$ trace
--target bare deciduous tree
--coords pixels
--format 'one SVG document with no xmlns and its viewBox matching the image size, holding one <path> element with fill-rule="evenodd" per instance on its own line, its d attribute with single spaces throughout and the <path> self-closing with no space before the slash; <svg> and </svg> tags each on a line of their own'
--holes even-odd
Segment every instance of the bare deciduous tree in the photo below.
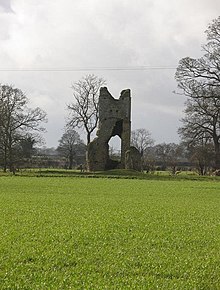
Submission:
<svg viewBox="0 0 220 290">
<path fill-rule="evenodd" d="M 150 147 L 152 147 L 154 143 L 154 141 L 151 136 L 151 133 L 147 130 L 143 128 L 141 128 L 139 129 L 133 130 L 131 133 L 131 145 L 137 148 L 141 154 L 142 166 L 142 168 L 147 170 L 148 172 L 152 166 L 152 159 L 150 155 L 151 155 L 149 151 Z"/>
<path fill-rule="evenodd" d="M 164 170 L 168 167 L 170 167 L 173 174 L 175 174 L 178 162 L 182 156 L 182 154 L 183 150 L 181 145 L 174 143 L 162 143 L 155 146 L 155 152 L 158 160 L 162 163 L 162 167 Z"/>
<path fill-rule="evenodd" d="M 215 152 L 213 144 L 208 141 L 201 140 L 200 142 L 192 143 L 187 146 L 188 157 L 193 166 L 197 169 L 199 174 L 201 175 L 205 175 L 208 173 L 209 169 L 213 168 L 213 164 L 215 161 Z"/>
<path fill-rule="evenodd" d="M 195 98 L 189 99 L 186 103 L 185 116 L 182 120 L 183 125 L 178 131 L 183 140 L 186 141 L 189 145 L 195 143 L 201 144 L 202 143 L 212 142 L 214 146 L 215 154 L 215 168 L 220 168 L 220 99 L 216 98 Z"/>
<path fill-rule="evenodd" d="M 178 86 L 188 98 L 185 111 L 186 117 L 182 119 L 183 125 L 179 130 L 179 132 L 184 141 L 192 142 L 204 140 L 204 142 L 208 140 L 213 142 L 215 150 L 215 165 L 216 169 L 220 169 L 220 16 L 217 19 L 213 20 L 206 31 L 207 37 L 207 44 L 203 46 L 204 55 L 198 59 L 194 59 L 189 57 L 181 59 L 176 72 L 176 79 L 178 83 Z"/>
<path fill-rule="evenodd" d="M 153 145 L 154 143 L 154 141 L 151 136 L 151 133 L 147 130 L 143 128 L 141 128 L 139 129 L 133 130 L 131 133 L 131 142 L 132 146 L 134 146 L 139 150 L 142 155 L 146 152 L 147 148 Z"/>
<path fill-rule="evenodd" d="M 207 44 L 203 46 L 204 55 L 200 59 L 195 59 L 188 57 L 181 59 L 175 75 L 179 87 L 183 92 L 186 96 L 195 98 L 204 97 L 208 98 L 208 97 L 212 98 L 214 93 L 215 97 L 220 98 L 219 92 L 220 80 L 220 16 L 209 25 L 206 31 L 207 37 Z M 215 92 L 215 88 L 217 88 L 217 92 Z"/>
<path fill-rule="evenodd" d="M 68 105 L 68 107 L 70 114 L 69 125 L 72 127 L 82 127 L 85 129 L 87 136 L 87 144 L 89 144 L 91 140 L 91 135 L 93 131 L 97 128 L 98 120 L 98 99 L 100 87 L 104 86 L 107 82 L 105 80 L 94 75 L 87 75 L 77 82 L 72 85 L 73 94 L 74 102 Z"/>
<path fill-rule="evenodd" d="M 68 168 L 71 169 L 73 168 L 74 158 L 76 158 L 77 154 L 77 153 L 82 151 L 82 148 L 85 149 L 85 145 L 82 140 L 81 140 L 79 135 L 74 129 L 70 128 L 66 128 L 65 132 L 64 133 L 59 141 L 59 145 L 57 149 L 60 153 L 68 159 Z M 85 155 L 85 151 L 84 149 L 84 153 Z"/>
<path fill-rule="evenodd" d="M 20 141 L 24 139 L 28 132 L 35 131 L 42 131 L 45 129 L 39 126 L 39 124 L 46 121 L 46 113 L 39 108 L 32 109 L 28 107 L 28 100 L 24 93 L 21 90 L 8 85 L 0 85 L 0 130 L 1 134 L 0 141 L 0 149 L 2 154 L 4 170 L 5 172 L 8 166 L 11 172 L 13 170 L 15 159 L 16 151 L 16 147 Z"/>
</svg>

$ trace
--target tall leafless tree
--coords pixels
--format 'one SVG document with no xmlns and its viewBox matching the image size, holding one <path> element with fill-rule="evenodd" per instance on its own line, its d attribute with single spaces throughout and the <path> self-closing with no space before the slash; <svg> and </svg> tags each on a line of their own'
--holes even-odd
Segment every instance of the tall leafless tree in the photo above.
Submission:
<svg viewBox="0 0 220 290">
<path fill-rule="evenodd" d="M 215 167 L 219 169 L 220 167 L 220 16 L 217 19 L 213 20 L 206 31 L 207 37 L 207 43 L 203 47 L 204 55 L 198 59 L 194 59 L 189 57 L 181 59 L 175 75 L 178 85 L 184 95 L 188 96 L 185 113 L 186 117 L 182 119 L 183 125 L 179 130 L 181 137 L 188 142 L 194 142 L 203 139 L 204 141 L 208 139 L 213 142 L 215 150 Z"/>
<path fill-rule="evenodd" d="M 133 130 L 131 133 L 131 142 L 132 146 L 135 146 L 143 156 L 147 149 L 147 148 L 153 145 L 154 143 L 154 141 L 151 136 L 151 133 L 147 130 L 143 128 L 141 128 L 139 129 Z"/>
<path fill-rule="evenodd" d="M 84 128 L 86 132 L 87 136 L 87 144 L 89 144 L 91 140 L 91 135 L 97 127 L 99 117 L 98 112 L 98 99 L 100 87 L 104 86 L 107 82 L 102 78 L 100 78 L 94 75 L 86 75 L 80 80 L 72 85 L 73 95 L 74 100 L 68 107 L 70 114 L 69 121 L 69 125 L 72 127 Z"/>
<path fill-rule="evenodd" d="M 68 168 L 71 169 L 73 168 L 74 160 L 79 152 L 86 151 L 81 149 L 85 149 L 85 145 L 81 139 L 80 138 L 79 134 L 74 129 L 70 128 L 65 128 L 65 129 L 64 133 L 59 141 L 59 145 L 57 149 L 57 151 L 61 153 L 63 156 L 67 158 L 68 162 Z"/>
<path fill-rule="evenodd" d="M 178 131 L 184 141 L 186 141 L 189 145 L 195 143 L 201 144 L 202 143 L 213 142 L 214 147 L 215 151 L 215 167 L 220 168 L 220 98 L 193 98 L 188 100 L 186 103 L 185 116 L 182 120 L 183 125 Z"/>
<path fill-rule="evenodd" d="M 28 107 L 28 99 L 25 95 L 21 90 L 8 85 L 0 85 L 0 134 L 1 132 L 0 141 L 0 150 L 2 154 L 4 171 L 9 167 L 10 171 L 14 171 L 13 170 L 15 159 L 16 151 L 16 147 L 19 142 L 24 139 L 28 132 L 35 131 L 43 131 L 45 128 L 39 127 L 40 123 L 46 121 L 46 113 L 39 108 L 32 109 Z"/>
<path fill-rule="evenodd" d="M 143 128 L 138 129 L 134 130 L 131 133 L 131 145 L 137 148 L 141 154 L 142 168 L 148 170 L 150 169 L 148 168 L 152 168 L 152 160 L 151 156 L 150 151 L 149 149 L 153 146 L 154 142 L 154 141 L 151 136 L 151 133 L 147 130 Z"/>
<path fill-rule="evenodd" d="M 216 97 L 220 98 L 219 94 L 220 78 L 220 17 L 216 18 L 218 19 L 213 20 L 206 31 L 207 37 L 207 44 L 202 46 L 204 53 L 202 57 L 198 59 L 194 59 L 189 57 L 184 58 L 180 60 L 175 76 L 178 83 L 178 87 L 182 90 L 185 95 L 191 98 L 192 97 L 196 98 L 203 97 L 208 97 L 212 98 L 214 93 Z M 215 92 L 215 88 L 217 88 L 217 92 Z"/>
</svg>

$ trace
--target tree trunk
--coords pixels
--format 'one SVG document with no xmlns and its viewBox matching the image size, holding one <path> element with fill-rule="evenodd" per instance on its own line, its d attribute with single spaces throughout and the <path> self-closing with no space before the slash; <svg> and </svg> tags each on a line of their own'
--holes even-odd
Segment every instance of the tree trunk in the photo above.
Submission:
<svg viewBox="0 0 220 290">
<path fill-rule="evenodd" d="M 198 163 L 198 167 L 199 175 L 202 175 L 203 176 L 205 172 L 205 164 L 201 161 L 199 159 Z"/>
<path fill-rule="evenodd" d="M 87 132 L 87 145 L 90 143 L 91 139 L 91 133 L 89 132 Z"/>
<path fill-rule="evenodd" d="M 70 153 L 69 160 L 69 169 L 72 169 L 73 167 L 73 155 L 74 154 Z"/>
<path fill-rule="evenodd" d="M 3 171 L 6 172 L 7 168 L 7 148 L 4 144 L 4 162 Z"/>
<path fill-rule="evenodd" d="M 216 168 L 215 167 L 216 171 L 218 169 L 220 169 L 220 144 L 218 143 L 216 147 L 215 145 L 215 166 Z"/>
<path fill-rule="evenodd" d="M 216 171 L 218 169 L 220 169 L 220 143 L 219 143 L 217 138 L 214 139 L 215 153 L 215 167 Z"/>
<path fill-rule="evenodd" d="M 6 172 L 7 168 L 7 156 L 5 151 L 4 156 L 4 162 L 3 171 Z"/>
<path fill-rule="evenodd" d="M 14 172 L 13 158 L 12 147 L 12 142 L 11 137 L 9 137 L 8 156 L 9 164 L 9 168 L 10 172 Z"/>
<path fill-rule="evenodd" d="M 173 165 L 172 168 L 172 174 L 175 175 L 176 171 L 176 165 Z"/>
</svg>

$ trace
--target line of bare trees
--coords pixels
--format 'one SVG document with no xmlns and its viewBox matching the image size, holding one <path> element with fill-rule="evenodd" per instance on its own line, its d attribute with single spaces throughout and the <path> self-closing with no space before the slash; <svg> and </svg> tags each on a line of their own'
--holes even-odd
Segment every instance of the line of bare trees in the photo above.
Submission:
<svg viewBox="0 0 220 290">
<path fill-rule="evenodd" d="M 165 143 L 165 142 L 155 145 L 153 140 L 152 140 L 150 132 L 143 128 L 132 131 L 132 135 L 131 144 L 140 149 L 139 150 L 142 154 L 142 164 L 143 170 L 149 172 L 153 172 L 156 170 L 167 170 L 171 172 L 169 173 L 175 174 L 179 171 L 186 170 L 195 170 L 201 175 L 205 175 L 212 172 L 215 167 L 215 159 L 214 146 L 210 143 L 205 146 L 201 147 L 190 145 L 186 142 L 180 142 L 179 144 L 173 143 Z"/>
</svg>

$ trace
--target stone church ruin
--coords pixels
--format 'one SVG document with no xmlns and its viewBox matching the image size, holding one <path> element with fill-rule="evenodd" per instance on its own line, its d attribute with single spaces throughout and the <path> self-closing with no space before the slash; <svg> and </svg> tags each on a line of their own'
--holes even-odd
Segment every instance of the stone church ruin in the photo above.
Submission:
<svg viewBox="0 0 220 290">
<path fill-rule="evenodd" d="M 91 171 L 107 170 L 116 168 L 129 169 L 141 170 L 141 156 L 139 151 L 134 147 L 130 147 L 131 125 L 131 101 L 130 90 L 128 89 L 122 91 L 119 99 L 116 99 L 111 95 L 106 87 L 102 87 L 100 90 L 99 103 L 99 124 L 98 129 L 96 134 L 97 136 L 93 141 L 89 143 L 88 147 L 87 156 L 88 170 Z M 120 162 L 110 159 L 109 152 L 109 140 L 114 136 L 119 136 L 121 139 L 121 158 Z"/>
</svg>

